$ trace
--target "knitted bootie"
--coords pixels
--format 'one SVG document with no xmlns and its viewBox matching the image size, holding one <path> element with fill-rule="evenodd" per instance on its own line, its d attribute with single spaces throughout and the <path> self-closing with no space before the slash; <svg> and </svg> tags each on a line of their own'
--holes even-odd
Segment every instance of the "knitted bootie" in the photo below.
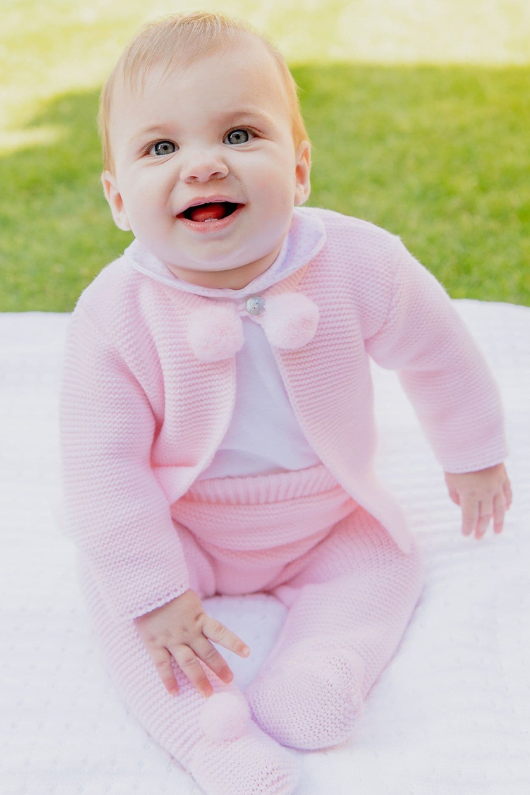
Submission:
<svg viewBox="0 0 530 795">
<path fill-rule="evenodd" d="M 363 711 L 362 686 L 364 667 L 362 660 L 356 653 L 334 647 L 328 648 L 319 644 L 301 642 L 282 652 L 260 672 L 245 693 L 254 720 L 269 735 L 283 745 L 299 749 L 313 750 L 338 745 L 350 736 Z"/>
<path fill-rule="evenodd" d="M 195 780 L 203 789 L 206 795 L 292 795 L 300 776 L 300 760 L 292 753 L 283 748 L 263 732 L 251 720 L 247 722 L 243 716 L 248 716 L 248 704 L 240 697 L 245 706 L 237 703 L 239 699 L 230 693 L 221 693 L 212 696 L 205 705 L 199 723 L 205 734 L 195 744 L 186 766 Z M 220 739 L 225 735 L 235 739 Z"/>
</svg>

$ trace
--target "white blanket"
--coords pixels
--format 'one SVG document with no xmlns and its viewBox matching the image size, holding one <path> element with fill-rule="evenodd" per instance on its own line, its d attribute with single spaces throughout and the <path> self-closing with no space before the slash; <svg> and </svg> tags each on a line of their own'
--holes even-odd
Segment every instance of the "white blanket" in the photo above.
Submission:
<svg viewBox="0 0 530 795">
<path fill-rule="evenodd" d="M 427 584 L 401 646 L 369 695 L 364 721 L 355 740 L 331 750 L 303 754 L 304 774 L 296 795 L 528 795 L 530 791 L 530 487 L 530 307 L 456 300 L 456 307 L 475 336 L 499 381 L 505 404 L 511 453 L 506 462 L 515 497 L 502 534 L 494 537 L 491 527 L 482 541 L 460 535 L 460 511 L 448 498 L 441 470 L 393 373 L 374 368 L 380 436 L 379 471 L 403 504 L 427 554 Z M 0 315 L 0 524 L 2 532 L 0 642 L 0 793 L 13 795 L 199 795 L 199 789 L 181 767 L 149 737 L 120 700 L 108 678 L 88 626 L 86 612 L 78 590 L 74 547 L 59 531 L 53 510 L 59 498 L 58 391 L 67 314 L 22 313 Z M 208 609 L 248 642 L 254 651 L 247 661 L 223 651 L 243 688 L 252 680 L 281 626 L 285 609 L 269 595 L 207 599 Z"/>
</svg>

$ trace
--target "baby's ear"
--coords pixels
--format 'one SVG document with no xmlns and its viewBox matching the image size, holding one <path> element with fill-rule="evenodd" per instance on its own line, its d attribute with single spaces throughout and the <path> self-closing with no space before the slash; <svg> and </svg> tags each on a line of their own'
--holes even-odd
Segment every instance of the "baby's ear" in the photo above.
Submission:
<svg viewBox="0 0 530 795">
<path fill-rule="evenodd" d="M 298 149 L 296 159 L 296 177 L 295 200 L 295 205 L 301 205 L 305 203 L 309 197 L 311 190 L 310 178 L 311 162 L 311 149 L 309 141 L 302 141 Z"/>
<path fill-rule="evenodd" d="M 130 231 L 131 229 L 120 192 L 119 192 L 115 176 L 109 171 L 104 171 L 101 177 L 104 193 L 111 210 L 114 221 L 117 227 L 124 231 Z"/>
</svg>

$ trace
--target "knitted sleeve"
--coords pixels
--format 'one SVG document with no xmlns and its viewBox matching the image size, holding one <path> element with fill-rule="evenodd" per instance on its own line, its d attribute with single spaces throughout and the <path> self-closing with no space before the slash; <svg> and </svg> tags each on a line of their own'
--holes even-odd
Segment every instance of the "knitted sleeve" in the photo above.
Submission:
<svg viewBox="0 0 530 795">
<path fill-rule="evenodd" d="M 168 502 L 150 467 L 151 448 L 156 428 L 155 417 L 145 393 L 111 341 L 106 338 L 87 314 L 78 306 L 71 317 L 67 336 L 60 401 L 60 435 L 65 533 L 72 539 L 96 579 L 110 611 L 117 620 L 131 619 L 165 604 L 189 588 L 189 578 L 180 541 L 172 522 Z"/>
<path fill-rule="evenodd" d="M 446 472 L 456 473 L 474 471 L 502 462 L 507 453 L 500 393 L 492 374 L 470 333 L 441 284 L 408 251 L 399 240 L 392 300 L 384 324 L 365 344 L 368 352 L 377 363 L 386 368 L 397 370 L 400 382 L 412 404 L 434 453 Z"/>
</svg>

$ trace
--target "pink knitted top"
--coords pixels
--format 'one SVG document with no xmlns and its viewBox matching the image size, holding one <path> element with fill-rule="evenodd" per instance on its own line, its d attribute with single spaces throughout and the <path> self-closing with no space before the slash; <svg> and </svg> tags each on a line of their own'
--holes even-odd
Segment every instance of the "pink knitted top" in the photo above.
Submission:
<svg viewBox="0 0 530 795">
<path fill-rule="evenodd" d="M 178 290 L 140 270 L 153 258 L 136 240 L 119 259 L 108 265 L 82 293 L 70 320 L 65 354 L 60 415 L 65 529 L 88 563 L 115 618 L 127 620 L 158 607 L 183 593 L 190 585 L 180 543 L 172 523 L 171 508 L 211 462 L 229 426 L 235 401 L 235 356 L 243 341 L 240 316 L 225 302 Z M 405 248 L 399 238 L 367 222 L 322 209 L 298 207 L 292 214 L 290 255 L 294 262 L 286 277 L 258 293 L 266 311 L 253 319 L 263 324 L 297 420 L 312 449 L 346 491 L 382 523 L 405 553 L 410 549 L 410 533 L 401 507 L 373 472 L 376 441 L 369 356 L 384 367 L 395 369 L 440 464 L 448 472 L 474 471 L 503 461 L 507 453 L 499 391 L 484 359 L 441 285 Z M 321 246 L 306 246 L 317 230 L 321 236 Z M 218 545 L 223 545 L 223 529 L 220 525 Z"/>
</svg>

